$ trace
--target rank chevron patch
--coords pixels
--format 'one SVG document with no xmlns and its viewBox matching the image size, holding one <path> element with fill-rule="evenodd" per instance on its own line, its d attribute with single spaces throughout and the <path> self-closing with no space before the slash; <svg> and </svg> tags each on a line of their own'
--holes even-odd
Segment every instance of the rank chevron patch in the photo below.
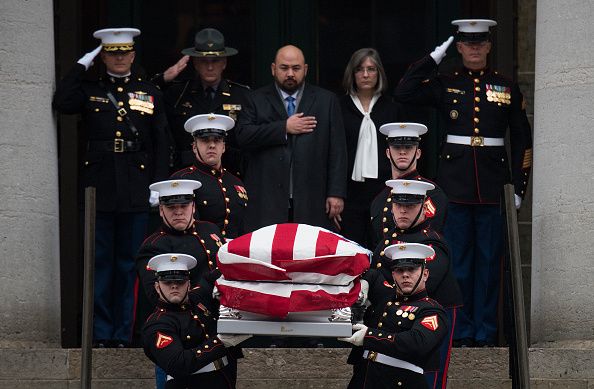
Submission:
<svg viewBox="0 0 594 389">
<path fill-rule="evenodd" d="M 432 331 L 435 331 L 438 327 L 438 322 L 437 315 L 433 315 L 431 316 L 426 317 L 421 321 L 421 325 L 422 325 L 426 328 Z"/>
<path fill-rule="evenodd" d="M 172 343 L 174 339 L 170 336 L 157 332 L 156 346 L 158 350 L 166 347 Z"/>
</svg>

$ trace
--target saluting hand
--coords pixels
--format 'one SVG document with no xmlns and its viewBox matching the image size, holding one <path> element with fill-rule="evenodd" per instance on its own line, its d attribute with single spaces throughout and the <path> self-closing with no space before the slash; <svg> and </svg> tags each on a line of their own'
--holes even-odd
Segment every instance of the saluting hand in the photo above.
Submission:
<svg viewBox="0 0 594 389">
<path fill-rule="evenodd" d="M 297 135 L 311 132 L 316 128 L 317 122 L 315 116 L 304 116 L 304 113 L 297 113 L 292 115 L 287 119 L 286 126 L 286 132 L 289 134 L 293 134 Z"/>
<path fill-rule="evenodd" d="M 84 66 L 85 66 L 85 70 L 88 70 L 89 67 L 93 65 L 93 61 L 102 49 L 102 45 L 100 45 L 92 51 L 87 53 L 81 58 L 76 62 L 80 64 Z"/>
<path fill-rule="evenodd" d="M 189 60 L 189 56 L 185 54 L 178 62 L 167 69 L 163 74 L 163 78 L 165 82 L 170 82 L 176 78 L 186 67 Z"/>
<path fill-rule="evenodd" d="M 433 52 L 430 53 L 430 56 L 433 58 L 437 65 L 439 65 L 439 64 L 445 56 L 448 48 L 452 42 L 454 38 L 453 36 L 450 36 L 446 41 L 439 46 L 436 47 Z"/>
</svg>

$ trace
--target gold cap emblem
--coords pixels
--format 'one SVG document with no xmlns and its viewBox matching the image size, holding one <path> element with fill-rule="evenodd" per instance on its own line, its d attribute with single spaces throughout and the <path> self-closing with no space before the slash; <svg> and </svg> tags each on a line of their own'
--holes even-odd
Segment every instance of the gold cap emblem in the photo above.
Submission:
<svg viewBox="0 0 594 389">
<path fill-rule="evenodd" d="M 403 250 L 402 251 L 406 250 L 406 245 L 400 245 L 398 246 L 399 250 Z"/>
<path fill-rule="evenodd" d="M 400 124 L 399 127 L 402 128 L 406 128 L 407 127 L 406 124 Z"/>
<path fill-rule="evenodd" d="M 176 262 L 177 260 L 177 256 L 171 256 L 170 261 L 172 262 Z"/>
<path fill-rule="evenodd" d="M 208 117 L 208 120 L 211 121 L 216 119 L 216 118 L 215 114 L 211 113 L 210 113 Z"/>
<path fill-rule="evenodd" d="M 179 182 L 175 181 L 171 183 L 171 187 L 175 188 L 175 187 L 179 186 Z"/>
</svg>

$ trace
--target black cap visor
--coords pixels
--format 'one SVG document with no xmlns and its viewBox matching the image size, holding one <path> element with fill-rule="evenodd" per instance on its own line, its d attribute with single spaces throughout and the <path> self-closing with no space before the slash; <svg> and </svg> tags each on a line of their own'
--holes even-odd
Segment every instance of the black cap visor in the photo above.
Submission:
<svg viewBox="0 0 594 389">
<path fill-rule="evenodd" d="M 392 260 L 389 264 L 391 269 L 402 268 L 412 268 L 421 267 L 425 261 L 425 259 L 417 258 L 401 258 L 396 260 Z"/>
<path fill-rule="evenodd" d="M 490 33 L 488 32 L 472 33 L 462 32 L 458 32 L 457 35 L 458 41 L 463 42 L 474 43 L 485 42 L 490 40 Z"/>
<path fill-rule="evenodd" d="M 420 139 L 419 137 L 388 137 L 388 142 L 390 146 L 399 146 L 412 145 L 414 146 L 419 145 Z"/>
<path fill-rule="evenodd" d="M 396 194 L 392 193 L 391 196 L 392 202 L 402 204 L 419 204 L 424 202 L 425 198 L 425 197 L 426 196 L 422 195 L 403 193 Z"/>
<path fill-rule="evenodd" d="M 157 279 L 160 281 L 184 281 L 189 280 L 190 271 L 178 270 L 168 270 L 170 271 L 165 271 L 157 272 Z"/>
<path fill-rule="evenodd" d="M 224 139 L 226 135 L 226 131 L 225 130 L 217 129 L 201 129 L 193 132 L 192 135 L 195 138 L 204 138 L 215 137 L 219 137 Z"/>
<path fill-rule="evenodd" d="M 165 205 L 186 204 L 191 203 L 194 199 L 194 195 L 186 194 L 182 194 L 184 195 L 179 195 L 163 196 L 159 197 L 159 201 L 161 205 Z"/>
</svg>

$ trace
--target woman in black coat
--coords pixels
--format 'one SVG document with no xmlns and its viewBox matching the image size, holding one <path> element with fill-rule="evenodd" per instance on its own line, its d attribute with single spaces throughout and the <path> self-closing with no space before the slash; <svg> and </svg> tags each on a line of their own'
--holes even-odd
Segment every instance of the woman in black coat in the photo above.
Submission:
<svg viewBox="0 0 594 389">
<path fill-rule="evenodd" d="M 386 156 L 387 142 L 385 136 L 378 131 L 382 124 L 399 121 L 399 106 L 383 93 L 387 88 L 387 78 L 378 52 L 372 48 L 364 48 L 355 51 L 345 69 L 343 84 L 346 93 L 340 100 L 346 136 L 348 163 L 348 173 L 347 196 L 342 216 L 341 233 L 346 237 L 367 247 L 370 239 L 370 205 L 373 199 L 385 186 L 385 181 L 390 178 L 391 171 L 389 161 Z"/>
</svg>

